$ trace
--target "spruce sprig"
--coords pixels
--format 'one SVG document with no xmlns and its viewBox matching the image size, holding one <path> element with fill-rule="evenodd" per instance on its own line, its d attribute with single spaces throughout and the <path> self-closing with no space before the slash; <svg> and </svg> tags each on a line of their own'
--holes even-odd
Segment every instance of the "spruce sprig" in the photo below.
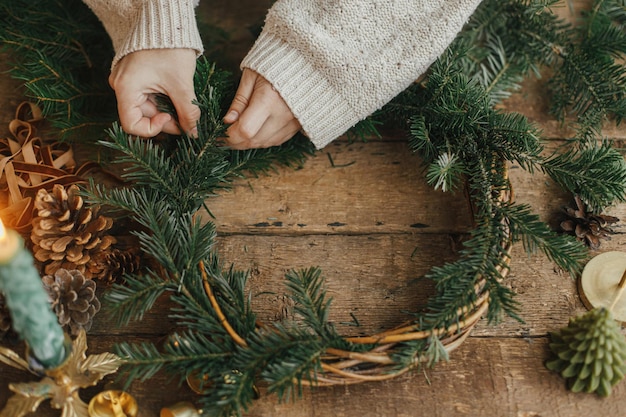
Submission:
<svg viewBox="0 0 626 417">
<path fill-rule="evenodd" d="M 612 145 L 609 141 L 604 141 L 598 146 L 592 146 L 580 149 L 574 148 L 552 155 L 543 162 L 542 167 L 555 181 L 574 195 L 579 194 L 589 207 L 594 211 L 599 213 L 612 203 L 626 201 L 626 190 L 624 186 L 626 179 L 626 163 L 621 154 Z"/>
<path fill-rule="evenodd" d="M 107 84 L 108 74 L 113 53 L 111 43 L 97 18 L 81 0 L 13 0 L 0 3 L 0 49 L 8 53 L 11 65 L 11 76 L 23 81 L 26 95 L 39 103 L 44 114 L 61 138 L 103 137 L 102 132 L 115 118 L 115 102 L 113 93 Z"/>
<path fill-rule="evenodd" d="M 178 287 L 177 283 L 165 279 L 155 271 L 147 270 L 140 276 L 127 275 L 124 277 L 125 281 L 125 285 L 115 284 L 111 290 L 106 293 L 105 302 L 105 310 L 109 316 L 115 320 L 119 325 L 125 325 L 134 320 L 141 320 L 145 314 L 164 293 L 176 291 Z"/>
<path fill-rule="evenodd" d="M 511 203 L 502 198 L 511 190 L 506 177 L 507 164 L 513 163 L 531 172 L 538 170 L 548 173 L 563 187 L 582 196 L 597 209 L 624 199 L 626 169 L 608 143 L 597 145 L 600 122 L 609 117 L 623 118 L 623 72 L 614 64 L 623 54 L 622 32 L 626 18 L 623 0 L 596 1 L 582 27 L 574 29 L 550 12 L 556 0 L 485 0 L 454 44 L 440 57 L 423 80 L 413 85 L 376 115 L 411 131 L 410 146 L 426 163 L 428 182 L 447 191 L 465 183 L 472 199 L 475 226 L 456 261 L 432 269 L 427 277 L 435 282 L 436 294 L 429 299 L 426 312 L 413 312 L 414 327 L 427 331 L 458 324 L 460 309 L 471 308 L 478 299 L 477 286 L 489 292 L 488 320 L 497 321 L 503 313 L 519 319 L 513 292 L 503 283 L 510 242 L 521 241 L 529 252 L 541 250 L 560 267 L 574 273 L 586 255 L 572 239 L 553 236 L 526 205 Z M 226 130 L 221 117 L 233 91 L 228 76 L 206 60 L 199 60 L 195 84 L 202 117 L 198 124 L 199 138 L 175 137 L 157 143 L 130 137 L 114 125 L 103 144 L 117 154 L 125 167 L 124 178 L 132 187 L 109 189 L 93 184 L 87 193 L 91 201 L 122 211 L 139 226 L 135 232 L 143 252 L 159 264 L 159 268 L 125 276 L 126 284 L 113 286 L 107 294 L 108 306 L 120 324 L 145 316 L 160 296 L 169 295 L 175 305 L 170 314 L 185 328 L 170 335 L 162 350 L 151 344 L 119 344 L 118 353 L 127 360 L 128 379 L 146 379 L 163 369 L 183 379 L 197 374 L 208 380 L 201 401 L 205 414 L 215 416 L 241 415 L 252 403 L 259 378 L 283 400 L 299 397 L 306 382 L 314 385 L 324 370 L 324 353 L 330 348 L 362 353 L 364 346 L 344 341 L 328 321 L 330 302 L 326 297 L 321 273 L 314 268 L 287 274 L 287 288 L 301 320 L 258 327 L 246 288 L 247 273 L 222 265 L 215 249 L 215 225 L 198 223 L 194 215 L 211 204 L 209 199 L 238 176 L 271 172 L 277 163 L 298 168 L 312 151 L 310 142 L 301 138 L 278 148 L 240 152 L 228 150 L 219 143 Z M 24 52 L 13 74 L 24 79 L 32 93 L 59 127 L 70 127 L 92 119 L 89 96 L 101 90 L 89 83 L 107 76 L 82 77 L 106 66 L 96 66 L 78 38 L 107 43 L 102 28 L 82 34 L 85 25 L 65 16 L 68 5 L 57 1 L 14 1 L 0 6 L 5 15 L 24 26 L 13 34 L 13 21 L 0 28 L 0 36 L 13 51 Z M 581 132 L 569 146 L 545 157 L 538 130 L 524 117 L 493 109 L 531 73 L 537 73 L 544 64 L 556 69 L 551 85 L 556 93 L 555 112 L 562 117 L 574 113 Z M 427 340 L 394 344 L 388 356 L 396 362 L 384 369 L 392 374 L 425 361 L 431 364 L 447 357 L 444 343 L 432 334 Z M 32 26 L 45 20 L 52 32 L 34 36 Z M 62 9 L 63 26 L 48 12 Z M 564 86 L 573 76 L 580 80 L 569 92 Z M 173 113 L 169 100 L 161 99 L 160 108 Z M 70 63 L 71 73 L 62 72 L 58 62 Z M 372 128 L 378 122 L 373 118 L 362 126 Z"/>
</svg>

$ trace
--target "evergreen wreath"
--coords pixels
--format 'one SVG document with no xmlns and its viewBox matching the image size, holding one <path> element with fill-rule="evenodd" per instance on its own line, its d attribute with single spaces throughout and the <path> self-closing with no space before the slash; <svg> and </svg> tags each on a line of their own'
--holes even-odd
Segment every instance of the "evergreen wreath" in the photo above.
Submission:
<svg viewBox="0 0 626 417">
<path fill-rule="evenodd" d="M 175 137 L 158 144 L 128 136 L 115 124 L 101 144 L 116 153 L 130 187 L 110 188 L 92 182 L 84 193 L 91 203 L 106 206 L 139 225 L 134 232 L 142 248 L 159 265 L 140 274 L 127 274 L 123 285 L 117 284 L 107 291 L 105 309 L 122 324 L 141 319 L 159 297 L 168 295 L 175 305 L 170 314 L 179 321 L 182 331 L 171 334 L 161 351 L 153 344 L 119 344 L 116 352 L 125 359 L 128 381 L 149 378 L 162 369 L 182 379 L 199 375 L 204 382 L 200 404 L 207 416 L 237 416 L 249 408 L 256 394 L 255 384 L 261 379 L 282 400 L 298 397 L 304 386 L 383 380 L 425 364 L 433 365 L 459 344 L 483 313 L 493 323 L 504 313 L 519 319 L 513 292 L 505 284 L 511 244 L 521 241 L 528 252 L 542 250 L 557 266 L 575 275 L 588 254 L 582 244 L 570 236 L 554 234 L 526 204 L 511 202 L 507 166 L 513 162 L 529 172 L 545 172 L 566 190 L 577 195 L 595 212 L 625 200 L 626 163 L 608 140 L 598 140 L 603 122 L 610 118 L 619 123 L 626 114 L 626 70 L 616 62 L 626 54 L 626 4 L 624 0 L 596 0 L 576 28 L 557 18 L 550 10 L 557 0 L 485 0 L 455 42 L 431 67 L 426 77 L 406 90 L 382 110 L 355 128 L 356 135 L 374 133 L 378 122 L 392 123 L 407 130 L 410 147 L 426 168 L 426 179 L 434 188 L 449 191 L 466 186 L 472 202 L 475 225 L 457 261 L 433 268 L 427 276 L 437 287 L 425 310 L 413 312 L 410 322 L 381 334 L 359 338 L 343 338 L 328 320 L 330 304 L 320 269 L 313 268 L 287 273 L 286 285 L 300 319 L 259 327 L 246 292 L 247 273 L 223 264 L 214 246 L 216 234 L 214 223 L 201 224 L 194 215 L 200 210 L 210 210 L 207 199 L 241 175 L 268 172 L 275 165 L 299 166 L 313 150 L 306 138 L 295 138 L 281 147 L 267 150 L 233 151 L 218 146 L 217 139 L 225 133 L 221 118 L 232 91 L 228 76 L 206 60 L 200 60 L 195 80 L 198 102 L 202 110 L 197 139 Z M 91 87 L 68 82 L 87 66 L 84 24 L 59 26 L 58 40 L 42 49 L 37 39 L 51 39 L 44 34 L 31 37 L 24 28 L 8 27 L 2 19 L 0 37 L 12 51 L 33 53 L 32 58 L 22 55 L 13 73 L 25 80 L 30 94 L 42 103 L 63 102 L 64 106 L 43 108 L 63 133 L 74 125 L 84 107 L 71 96 L 52 100 L 68 88 L 91 92 Z M 550 154 L 542 145 L 540 132 L 522 115 L 500 111 L 495 107 L 531 73 L 538 73 L 546 65 L 555 71 L 550 81 L 555 116 L 575 121 L 578 133 L 562 148 Z M 54 8 L 70 8 L 57 2 L 17 1 L 1 6 L 0 16 L 19 16 L 23 23 L 31 12 L 49 17 Z M 59 63 L 64 56 L 82 56 L 85 61 L 67 74 L 32 62 Z M 56 76 L 39 86 L 37 74 L 43 69 Z M 61 13 L 63 25 L 71 17 Z M 162 106 L 172 109 L 164 98 Z"/>
</svg>

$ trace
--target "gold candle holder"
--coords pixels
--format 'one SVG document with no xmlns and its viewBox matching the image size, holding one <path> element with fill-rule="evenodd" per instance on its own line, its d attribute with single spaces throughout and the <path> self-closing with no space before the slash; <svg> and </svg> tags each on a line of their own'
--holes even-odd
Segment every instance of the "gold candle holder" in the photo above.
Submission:
<svg viewBox="0 0 626 417">
<path fill-rule="evenodd" d="M 15 368 L 33 373 L 41 380 L 24 383 L 9 383 L 9 389 L 15 393 L 7 402 L 4 408 L 0 410 L 0 416 L 21 417 L 36 412 L 41 402 L 49 398 L 51 408 L 62 409 L 62 416 L 88 417 L 88 405 L 83 402 L 78 394 L 80 389 L 95 385 L 107 375 L 116 372 L 123 360 L 112 353 L 104 353 L 86 356 L 87 344 L 85 331 L 81 330 L 76 338 L 71 344 L 71 349 L 67 348 L 69 356 L 62 364 L 55 368 L 34 370 L 28 360 L 20 357 L 16 352 L 0 346 L 0 361 Z"/>
<path fill-rule="evenodd" d="M 193 404 L 189 402 L 179 402 L 169 407 L 163 408 L 160 413 L 160 417 L 200 417 L 201 415 L 199 410 L 197 410 Z"/>
<path fill-rule="evenodd" d="M 138 409 L 136 401 L 133 396 L 123 391 L 115 390 L 106 390 L 93 397 L 89 404 L 88 411 L 89 417 L 136 417 L 138 413 Z"/>
</svg>

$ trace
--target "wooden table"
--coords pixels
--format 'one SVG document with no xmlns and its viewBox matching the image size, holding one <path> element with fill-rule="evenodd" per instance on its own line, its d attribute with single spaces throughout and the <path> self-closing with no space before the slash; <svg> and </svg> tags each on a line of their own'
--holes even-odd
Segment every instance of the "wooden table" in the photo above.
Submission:
<svg viewBox="0 0 626 417">
<path fill-rule="evenodd" d="M 293 268 L 319 266 L 323 270 L 333 305 L 331 319 L 343 333 L 359 334 L 391 327 L 402 319 L 402 310 L 423 301 L 427 290 L 420 286 L 419 278 L 433 266 L 455 258 L 459 236 L 468 230 L 469 214 L 464 195 L 433 192 L 424 182 L 418 159 L 408 152 L 405 139 L 391 132 L 381 140 L 351 144 L 339 139 L 308 160 L 300 170 L 282 169 L 270 176 L 239 181 L 231 191 L 207 202 L 216 217 L 221 252 L 225 260 L 251 272 L 250 288 L 255 309 L 262 320 L 276 320 L 292 314 L 292 307 L 282 294 L 284 273 Z M 584 312 L 574 281 L 541 255 L 528 256 L 519 244 L 513 248 L 511 270 L 506 282 L 516 292 L 524 324 L 506 317 L 497 326 L 481 322 L 463 344 L 451 354 L 450 362 L 404 375 L 391 381 L 305 391 L 303 398 L 295 403 L 279 404 L 275 396 L 262 395 L 247 415 L 256 417 L 371 416 L 463 416 L 560 417 L 617 416 L 626 409 L 626 382 L 617 385 L 609 399 L 566 391 L 563 379 L 543 367 L 548 354 L 548 332 L 564 327 L 570 318 Z M 89 353 L 109 351 L 116 342 L 149 340 L 157 343 L 178 324 L 167 316 L 168 301 L 163 299 L 143 321 L 118 329 L 100 313 L 88 337 Z M 528 203 L 547 221 L 569 201 L 547 177 L 529 174 L 512 165 L 511 178 L 518 202 Z M 133 383 L 129 391 L 138 399 L 141 417 L 158 416 L 160 408 L 197 397 L 185 386 L 180 387 L 162 374 L 150 381 Z M 524 113 L 541 126 L 552 147 L 568 136 L 547 115 L 540 82 L 532 81 L 504 107 Z M 22 94 L 16 84 L 4 75 L 0 78 L 0 132 L 6 135 L 6 126 Z M 0 407 L 8 400 L 8 382 L 29 381 L 31 376 L 0 364 Z M 599 251 L 624 250 L 626 239 L 624 223 L 618 223 L 611 241 L 604 241 Z M 105 387 L 116 385 L 110 377 L 102 385 L 81 392 L 85 401 Z M 604 132 L 622 145 L 626 137 L 625 130 L 610 127 Z M 607 214 L 626 219 L 626 204 L 607 209 Z M 42 417 L 59 416 L 44 403 L 36 415 Z"/>
</svg>

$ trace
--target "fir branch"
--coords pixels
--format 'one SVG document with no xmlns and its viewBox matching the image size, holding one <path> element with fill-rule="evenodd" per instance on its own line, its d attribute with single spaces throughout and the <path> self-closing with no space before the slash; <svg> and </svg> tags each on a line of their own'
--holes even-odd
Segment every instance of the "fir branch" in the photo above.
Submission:
<svg viewBox="0 0 626 417">
<path fill-rule="evenodd" d="M 256 316 L 252 310 L 249 295 L 246 291 L 246 286 L 249 274 L 244 272 L 235 270 L 233 266 L 226 270 L 221 267 L 217 254 L 213 253 L 206 266 L 211 285 L 215 288 L 216 296 L 220 303 L 223 312 L 226 316 L 236 332 L 245 339 L 256 329 Z"/>
<path fill-rule="evenodd" d="M 315 384 L 315 375 L 321 371 L 321 357 L 325 351 L 326 347 L 317 340 L 310 339 L 308 340 L 300 340 L 297 347 L 292 345 L 290 349 L 284 353 L 280 361 L 273 361 L 262 371 L 262 376 L 269 384 L 268 391 L 275 393 L 281 401 L 286 401 L 290 400 L 294 401 L 302 396 L 302 381 L 306 380 Z"/>
<path fill-rule="evenodd" d="M 97 18 L 81 0 L 13 0 L 0 4 L 0 43 L 3 51 L 8 52 L 12 65 L 10 72 L 13 77 L 24 81 L 26 95 L 41 105 L 44 115 L 62 139 L 78 139 L 100 134 L 103 128 L 115 119 L 115 96 L 106 83 L 113 53 L 109 38 Z"/>
<path fill-rule="evenodd" d="M 139 379 L 144 381 L 155 375 L 162 367 L 166 359 L 162 359 L 163 356 L 153 344 L 145 343 L 138 345 L 123 342 L 115 346 L 116 354 L 123 359 L 127 365 L 133 365 L 133 367 L 128 369 L 127 374 L 126 385 L 129 386 L 132 381 Z"/>
<path fill-rule="evenodd" d="M 580 195 L 583 201 L 595 212 L 602 212 L 604 208 L 615 202 L 621 202 L 626 201 L 626 164 L 620 153 L 611 146 L 610 142 L 604 141 L 600 146 L 581 149 L 571 149 L 561 153 L 553 155 L 542 163 L 542 168 L 560 185 L 573 194 Z"/>
<path fill-rule="evenodd" d="M 262 369 L 261 376 L 269 385 L 268 390 L 277 394 L 281 400 L 293 398 L 300 395 L 302 387 L 301 383 L 303 379 L 315 383 L 316 374 L 321 370 L 321 357 L 327 346 L 320 337 L 300 327 L 286 327 L 276 323 L 269 330 L 261 329 L 250 337 L 250 347 L 239 357 L 243 366 L 239 369 L 245 369 L 249 372 L 255 369 Z"/>
<path fill-rule="evenodd" d="M 124 342 L 116 345 L 116 354 L 124 359 L 124 367 L 122 371 L 127 375 L 127 386 L 134 380 L 144 381 L 151 378 L 162 369 L 176 372 L 183 367 L 192 371 L 199 369 L 205 370 L 222 365 L 232 357 L 232 353 L 223 350 L 223 346 L 218 345 L 202 335 L 187 333 L 181 335 L 174 333 L 165 345 L 165 352 L 161 352 L 152 344 L 147 343 L 131 344 Z M 181 375 L 181 379 L 186 376 Z"/>
<path fill-rule="evenodd" d="M 566 271 L 573 277 L 582 270 L 582 262 L 588 257 L 588 251 L 582 243 L 567 235 L 558 235 L 551 231 L 547 225 L 541 221 L 528 205 L 512 204 L 504 204 L 498 208 L 502 213 L 501 215 L 507 219 L 513 241 L 522 241 L 525 250 L 530 254 L 534 253 L 538 250 L 542 250 L 549 259 L 554 262 L 562 269 Z"/>
<path fill-rule="evenodd" d="M 419 154 L 425 163 L 430 163 L 435 160 L 438 154 L 437 146 L 431 140 L 424 115 L 419 114 L 412 117 L 410 125 L 410 145 L 413 151 Z"/>
<path fill-rule="evenodd" d="M 180 233 L 190 233 L 191 231 L 188 225 L 191 220 L 191 216 L 187 215 L 182 219 L 172 215 L 175 213 L 165 201 L 153 201 L 139 207 L 132 217 L 146 227 L 148 231 L 140 230 L 132 232 L 139 238 L 142 249 L 157 260 L 172 276 L 176 281 L 183 280 L 184 272 L 189 269 L 189 260 L 182 256 L 184 248 L 179 244 L 183 238 Z"/>
<path fill-rule="evenodd" d="M 254 378 L 247 374 L 241 372 L 235 368 L 230 369 L 221 369 L 221 375 L 213 380 L 212 389 L 200 398 L 200 405 L 203 411 L 203 414 L 211 417 L 231 417 L 235 416 L 240 417 L 248 410 L 253 401 L 257 396 L 257 392 L 254 382 Z"/>
<path fill-rule="evenodd" d="M 524 79 L 524 75 L 528 72 L 528 68 L 522 63 L 511 62 L 500 37 L 492 39 L 486 39 L 484 48 L 488 51 L 478 65 L 478 71 L 468 71 L 470 74 L 474 72 L 473 78 L 478 81 L 485 90 L 490 99 L 490 104 L 493 106 L 510 97 L 513 92 L 521 88 L 521 84 Z"/>
<path fill-rule="evenodd" d="M 236 345 L 232 341 L 219 320 L 217 318 L 206 296 L 202 297 L 192 295 L 188 292 L 179 291 L 171 296 L 171 300 L 179 306 L 177 307 L 172 307 L 170 317 L 175 320 L 182 327 L 201 334 L 210 334 L 219 339 L 232 350 Z"/>
<path fill-rule="evenodd" d="M 429 330 L 440 327 L 447 328 L 458 320 L 458 312 L 460 308 L 474 304 L 477 297 L 475 287 L 477 281 L 480 277 L 480 258 L 476 256 L 468 256 L 469 252 L 464 252 L 464 259 L 454 262 L 449 262 L 441 266 L 433 267 L 425 277 L 435 283 L 437 291 L 436 296 L 430 297 L 427 303 L 426 313 L 416 315 L 416 320 L 424 330 Z"/>
<path fill-rule="evenodd" d="M 608 18 L 619 28 L 623 29 L 626 24 L 626 0 L 614 0 L 612 1 L 597 1 L 593 9 L 605 13 Z"/>
<path fill-rule="evenodd" d="M 280 146 L 261 149 L 253 149 L 241 151 L 232 151 L 228 157 L 229 165 L 229 171 L 238 176 L 266 174 L 276 172 L 277 166 L 282 166 L 294 169 L 301 169 L 306 159 L 315 153 L 315 148 L 311 141 L 303 135 L 299 134 L 294 137 Z"/>
<path fill-rule="evenodd" d="M 518 113 L 506 113 L 496 110 L 490 111 L 489 125 L 482 136 L 485 140 L 478 146 L 487 148 L 497 156 L 503 160 L 516 162 L 527 171 L 532 173 L 540 164 L 543 159 L 542 154 L 544 148 L 541 142 L 541 134 L 537 127 L 532 124 L 526 117 Z"/>
<path fill-rule="evenodd" d="M 109 141 L 99 141 L 99 145 L 112 149 L 121 153 L 120 157 L 116 158 L 116 163 L 123 164 L 126 166 L 122 174 L 123 178 L 140 186 L 149 186 L 155 189 L 158 189 L 169 195 L 174 195 L 178 191 L 171 182 L 171 174 L 174 170 L 174 166 L 163 149 L 156 145 L 156 143 L 126 134 L 118 123 L 114 123 L 111 129 L 108 130 Z"/>
<path fill-rule="evenodd" d="M 562 61 L 562 67 L 551 80 L 551 86 L 554 92 L 552 111 L 563 120 L 571 111 L 578 117 L 585 117 L 586 112 L 592 112 L 603 117 L 596 117 L 598 121 L 598 131 L 601 127 L 600 124 L 605 118 L 614 117 L 618 123 L 626 116 L 626 69 L 614 60 L 623 58 L 626 37 L 619 28 L 613 28 L 611 18 L 602 12 L 609 10 L 601 5 L 606 2 L 609 8 L 616 5 L 614 0 L 598 0 L 590 13 L 583 14 L 583 24 L 572 29 L 570 37 L 579 37 L 579 43 L 567 43 L 558 51 L 558 56 Z"/>
<path fill-rule="evenodd" d="M 428 340 L 426 351 L 426 355 L 428 359 L 427 366 L 432 368 L 434 366 L 442 360 L 449 362 L 449 357 L 448 353 L 440 339 L 432 335 Z"/>
<path fill-rule="evenodd" d="M 394 363 L 394 370 L 399 372 L 405 369 L 412 369 L 420 366 L 426 359 L 425 354 L 427 347 L 427 339 L 416 339 L 418 340 L 413 340 L 399 344 L 398 349 L 397 349 L 391 353 L 391 357 Z"/>
<path fill-rule="evenodd" d="M 516 320 L 520 323 L 524 323 L 524 321 L 518 313 L 520 304 L 515 298 L 515 292 L 509 287 L 503 284 L 500 279 L 494 279 L 491 276 L 484 289 L 489 292 L 489 302 L 487 318 L 489 324 L 498 324 L 501 320 L 501 312 L 505 312 L 510 317 Z"/>
<path fill-rule="evenodd" d="M 436 190 L 440 189 L 444 192 L 451 191 L 457 189 L 461 182 L 466 171 L 462 163 L 459 162 L 457 156 L 446 153 L 441 153 L 435 162 L 430 165 L 426 174 L 427 182 Z"/>
<path fill-rule="evenodd" d="M 326 298 L 326 293 L 323 288 L 324 280 L 318 268 L 310 268 L 305 270 L 295 271 L 290 271 L 286 276 L 287 282 L 287 286 L 290 291 L 290 295 L 295 304 L 295 310 L 303 319 L 304 323 L 308 326 L 320 337 L 325 340 L 330 340 L 338 338 L 334 329 L 328 322 L 328 318 L 330 306 L 332 300 Z"/>
<path fill-rule="evenodd" d="M 157 299 L 167 291 L 175 291 L 177 288 L 177 283 L 165 280 L 153 271 L 148 271 L 143 275 L 139 276 L 129 275 L 124 275 L 125 285 L 115 284 L 105 293 L 105 309 L 111 317 L 116 322 L 122 325 L 128 324 L 132 320 L 141 320 L 146 312 L 151 309 Z"/>
<path fill-rule="evenodd" d="M 401 347 L 395 351 L 392 355 L 395 364 L 394 369 L 399 372 L 405 369 L 420 368 L 424 362 L 428 368 L 432 368 L 442 360 L 449 362 L 449 355 L 447 349 L 439 338 L 435 336 L 430 336 L 429 338 L 410 341 L 401 344 Z"/>
</svg>

